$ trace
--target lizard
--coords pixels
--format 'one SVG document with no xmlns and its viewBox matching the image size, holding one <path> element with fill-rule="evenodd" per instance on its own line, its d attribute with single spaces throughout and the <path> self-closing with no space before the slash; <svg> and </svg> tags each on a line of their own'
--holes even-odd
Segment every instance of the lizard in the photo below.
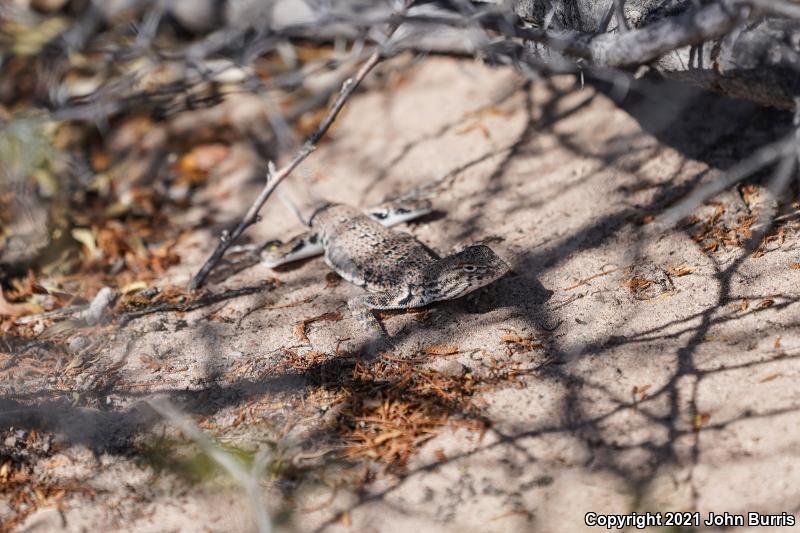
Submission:
<svg viewBox="0 0 800 533">
<path fill-rule="evenodd" d="M 304 232 L 285 242 L 274 240 L 266 243 L 260 253 L 261 263 L 269 268 L 273 268 L 296 261 L 324 254 L 323 246 L 318 232 L 312 230 Z M 388 227 L 419 218 L 432 212 L 432 206 L 430 201 L 426 199 L 397 199 L 382 203 L 364 210 L 364 214 L 383 225 Z"/>
<path fill-rule="evenodd" d="M 356 319 L 367 331 L 376 336 L 385 335 L 385 330 L 374 314 L 375 310 L 409 309 L 426 306 L 435 302 L 455 299 L 474 291 L 510 273 L 510 267 L 486 245 L 473 245 L 442 258 L 410 234 L 391 230 L 360 210 L 347 205 L 328 203 L 317 209 L 308 221 L 323 251 L 326 264 L 344 279 L 365 289 L 368 293 L 348 299 L 348 306 Z"/>
</svg>

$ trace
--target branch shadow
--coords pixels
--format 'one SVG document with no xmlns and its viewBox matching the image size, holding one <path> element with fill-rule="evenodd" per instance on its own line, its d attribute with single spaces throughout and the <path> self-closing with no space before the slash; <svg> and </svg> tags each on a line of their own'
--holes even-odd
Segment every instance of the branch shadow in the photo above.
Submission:
<svg viewBox="0 0 800 533">
<path fill-rule="evenodd" d="M 702 416 L 697 405 L 697 389 L 704 378 L 734 369 L 766 365 L 779 359 L 799 359 L 800 355 L 775 354 L 759 361 L 707 370 L 696 363 L 698 349 L 718 325 L 735 322 L 760 311 L 724 316 L 718 310 L 737 300 L 731 281 L 753 249 L 749 249 L 723 268 L 711 253 L 705 253 L 714 270 L 717 298 L 706 309 L 629 335 L 614 335 L 587 343 L 578 350 L 561 346 L 555 337 L 547 345 L 548 357 L 558 363 L 537 368 L 535 379 L 560 384 L 563 393 L 559 411 L 551 414 L 550 423 L 510 433 L 493 426 L 497 440 L 398 474 L 399 484 L 359 497 L 350 510 L 384 499 L 400 485 L 417 476 L 500 447 L 516 448 L 530 464 L 540 461 L 524 441 L 554 434 L 570 434 L 592 452 L 584 469 L 608 472 L 624 481 L 631 494 L 644 494 L 664 467 L 683 463 L 676 445 L 681 439 L 691 438 L 689 468 L 699 463 L 701 431 L 719 431 L 739 422 L 800 411 L 800 406 L 747 413 L 733 419 L 697 427 L 690 422 Z M 481 313 L 500 308 L 510 308 L 515 315 L 527 320 L 533 331 L 543 331 L 542 324 L 571 324 L 568 309 L 546 307 L 554 292 L 541 284 L 537 273 L 561 267 L 572 254 L 598 249 L 626 229 L 637 230 L 641 213 L 659 213 L 707 177 L 705 170 L 680 183 L 664 182 L 646 205 L 624 206 L 607 215 L 601 216 L 543 248 L 525 250 L 515 258 L 513 268 L 519 275 L 501 280 L 483 291 L 488 300 L 480 303 L 449 302 L 440 306 L 438 329 L 458 329 L 460 314 L 466 310 Z M 787 123 L 773 120 L 773 111 L 753 109 L 748 105 L 692 92 L 682 108 L 686 113 L 670 113 L 671 118 L 646 116 L 654 103 L 645 96 L 658 98 L 665 93 L 650 89 L 620 104 L 650 133 L 692 159 L 702 159 L 714 167 L 723 168 L 754 147 L 754 139 L 770 138 Z M 149 393 L 115 391 L 133 404 L 126 409 L 104 408 L 107 389 L 99 391 L 89 404 L 75 403 L 65 393 L 45 388 L 34 393 L 8 394 L 0 397 L 0 426 L 59 433 L 66 443 L 85 445 L 97 453 L 131 454 L 131 443 L 158 423 L 158 417 L 141 402 Z M 164 393 L 180 400 L 181 407 L 191 414 L 205 416 L 270 395 L 354 386 L 352 378 L 357 365 L 382 365 L 381 359 L 367 360 L 357 356 L 329 357 L 300 371 L 284 369 L 224 384 L 220 367 L 208 363 L 205 374 L 209 383 L 195 389 L 166 389 Z M 650 391 L 646 401 L 620 397 L 605 385 L 576 372 L 573 362 L 623 346 L 652 346 L 667 342 L 672 346 L 661 355 L 676 362 L 664 384 Z M 536 134 L 591 104 L 592 96 L 565 110 L 560 109 L 560 94 L 546 105 L 539 120 L 534 119 L 534 103 L 529 93 L 524 105 L 529 122 L 491 171 L 484 195 L 501 194 L 507 167 L 522 154 L 530 155 L 530 144 Z M 609 437 L 602 424 L 624 410 L 635 410 L 648 424 L 666 430 L 666 439 L 650 438 L 634 444 L 619 444 Z M 615 138 L 607 151 L 591 154 L 567 135 L 559 135 L 559 143 L 575 154 L 595 158 L 603 169 L 611 169 L 631 153 Z M 375 385 L 380 389 L 391 386 L 398 394 L 420 403 L 433 401 L 400 381 Z M 601 395 L 614 406 L 599 415 L 586 410 L 587 390 Z M 617 460 L 621 452 L 632 449 L 642 451 L 648 460 L 635 468 Z M 471 238 L 478 230 L 478 214 L 464 221 L 458 240 Z M 337 437 L 336 430 L 322 428 L 308 436 L 308 445 Z M 712 104 L 721 117 L 718 128 L 696 111 Z M 544 200 L 510 202 L 506 214 L 539 206 Z M 688 407 L 681 403 L 681 383 L 689 379 L 692 384 Z M 414 335 L 417 327 L 404 327 L 393 340 L 398 344 Z M 440 406 L 449 417 L 465 416 L 459 404 Z M 798 302 L 798 298 L 785 298 L 772 309 L 785 309 Z M 736 135 L 743 127 L 760 129 L 752 136 Z M 668 408 L 662 413 L 647 404 L 664 401 Z M 698 495 L 692 481 L 692 504 L 697 507 Z M 454 179 L 460 173 L 474 162 L 452 170 Z M 205 347 L 210 358 L 218 349 L 211 344 Z M 476 162 L 500 155 L 496 152 L 476 158 Z M 215 335 L 210 329 L 200 337 L 211 339 Z M 330 520 L 317 529 L 321 531 L 334 522 Z M 568 187 L 579 187 L 583 182 L 579 179 Z M 357 345 L 355 355 L 365 348 Z M 791 327 L 800 330 L 800 322 Z"/>
</svg>

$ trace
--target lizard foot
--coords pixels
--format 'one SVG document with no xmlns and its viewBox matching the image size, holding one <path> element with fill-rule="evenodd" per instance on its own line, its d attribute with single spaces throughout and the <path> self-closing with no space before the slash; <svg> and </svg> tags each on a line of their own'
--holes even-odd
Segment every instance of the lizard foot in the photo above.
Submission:
<svg viewBox="0 0 800 533">
<path fill-rule="evenodd" d="M 354 297 L 347 302 L 353 316 L 366 331 L 373 337 L 381 337 L 387 335 L 383 326 L 373 313 L 375 295 L 368 294 Z"/>
</svg>

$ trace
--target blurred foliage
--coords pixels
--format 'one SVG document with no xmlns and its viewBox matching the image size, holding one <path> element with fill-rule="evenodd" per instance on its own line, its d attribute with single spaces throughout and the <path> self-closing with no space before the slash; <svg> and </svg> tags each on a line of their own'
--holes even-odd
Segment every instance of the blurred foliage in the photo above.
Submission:
<svg viewBox="0 0 800 533">
<path fill-rule="evenodd" d="M 141 447 L 139 451 L 139 457 L 158 474 L 165 471 L 175 474 L 181 479 L 191 484 L 200 483 L 216 479 L 224 472 L 218 464 L 195 444 L 190 441 L 171 438 L 163 438 Z M 257 451 L 235 446 L 230 444 L 218 444 L 220 448 L 234 457 L 247 469 L 251 468 L 255 460 Z"/>
<path fill-rule="evenodd" d="M 47 119 L 41 114 L 20 114 L 9 117 L 5 120 L 0 115 L 0 162 L 0 183 L 20 184 L 29 175 L 45 168 L 47 163 L 55 154 L 54 148 L 46 132 L 48 124 Z"/>
</svg>

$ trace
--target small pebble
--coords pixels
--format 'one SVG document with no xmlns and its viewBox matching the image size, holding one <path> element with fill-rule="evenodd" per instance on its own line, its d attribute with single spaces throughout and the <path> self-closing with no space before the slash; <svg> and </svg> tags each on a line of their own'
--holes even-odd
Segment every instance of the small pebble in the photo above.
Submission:
<svg viewBox="0 0 800 533">
<path fill-rule="evenodd" d="M 79 352 L 88 347 L 90 343 L 88 338 L 84 336 L 80 335 L 71 339 L 68 344 L 68 348 L 70 352 L 75 353 Z"/>
<path fill-rule="evenodd" d="M 117 294 L 109 287 L 104 287 L 97 292 L 97 294 L 84 314 L 84 319 L 88 325 L 95 325 L 102 321 L 104 318 L 108 309 L 115 299 Z"/>
<path fill-rule="evenodd" d="M 465 366 L 455 359 L 441 359 L 434 362 L 431 366 L 432 369 L 447 377 L 461 377 L 466 373 L 467 369 Z"/>
<path fill-rule="evenodd" d="M 150 287 L 150 288 L 143 290 L 140 294 L 142 297 L 147 298 L 151 298 L 157 295 L 161 292 L 160 288 L 156 287 Z"/>
</svg>

